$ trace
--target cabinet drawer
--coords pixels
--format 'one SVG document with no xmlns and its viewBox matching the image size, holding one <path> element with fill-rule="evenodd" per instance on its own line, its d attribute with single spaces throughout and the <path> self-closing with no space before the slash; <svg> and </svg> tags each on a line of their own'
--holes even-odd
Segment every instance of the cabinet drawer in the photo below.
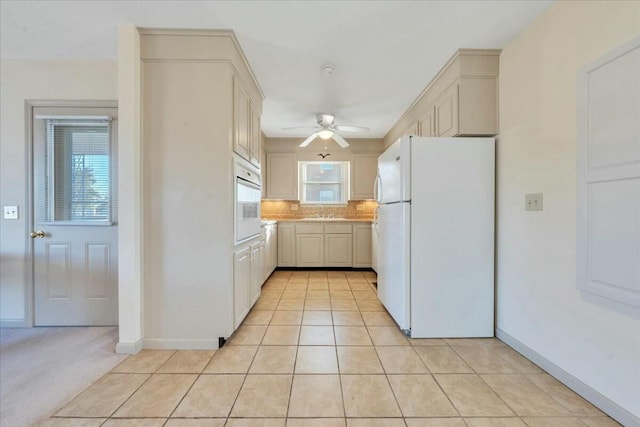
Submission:
<svg viewBox="0 0 640 427">
<path fill-rule="evenodd" d="M 325 233 L 340 234 L 351 234 L 352 232 L 352 225 L 350 224 L 325 224 Z"/>
<path fill-rule="evenodd" d="M 313 234 L 320 234 L 324 233 L 323 224 L 319 223 L 320 224 L 296 224 L 296 233 Z"/>
</svg>

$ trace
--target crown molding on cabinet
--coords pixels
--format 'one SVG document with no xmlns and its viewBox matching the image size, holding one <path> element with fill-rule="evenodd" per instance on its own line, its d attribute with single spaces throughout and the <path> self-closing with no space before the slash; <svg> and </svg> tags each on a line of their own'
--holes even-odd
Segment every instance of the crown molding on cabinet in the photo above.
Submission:
<svg viewBox="0 0 640 427">
<path fill-rule="evenodd" d="M 140 59 L 144 61 L 167 61 L 176 60 L 183 61 L 224 62 L 229 63 L 235 73 L 243 82 L 259 110 L 262 114 L 261 101 L 265 99 L 264 93 L 233 31 L 228 30 L 177 29 L 138 28 L 141 39 Z M 180 36 L 185 36 L 183 40 Z"/>
<path fill-rule="evenodd" d="M 416 122 L 428 107 L 452 84 L 463 79 L 497 79 L 499 72 L 499 57 L 502 50 L 496 49 L 458 49 L 456 52 L 429 83 L 387 133 L 383 139 L 385 147 L 389 146 L 399 137 L 404 134 L 411 124 Z"/>
</svg>

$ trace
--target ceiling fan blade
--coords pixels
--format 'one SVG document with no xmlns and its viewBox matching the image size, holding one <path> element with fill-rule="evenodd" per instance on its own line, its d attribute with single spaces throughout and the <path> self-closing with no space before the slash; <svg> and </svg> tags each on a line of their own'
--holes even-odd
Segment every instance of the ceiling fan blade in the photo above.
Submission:
<svg viewBox="0 0 640 427">
<path fill-rule="evenodd" d="M 343 125 L 342 125 L 335 126 L 336 129 L 343 132 L 355 132 L 367 131 L 371 130 L 367 127 L 361 126 Z"/>
<path fill-rule="evenodd" d="M 318 132 L 314 132 L 314 133 L 310 135 L 307 139 L 300 144 L 299 147 L 305 147 L 311 143 L 318 135 Z"/>
<path fill-rule="evenodd" d="M 349 144 L 343 137 L 338 134 L 334 132 L 332 136 L 333 139 L 343 148 L 345 148 L 349 146 Z"/>
<path fill-rule="evenodd" d="M 317 126 L 294 126 L 292 127 L 286 127 L 280 128 L 283 130 L 317 130 L 321 128 Z"/>
</svg>

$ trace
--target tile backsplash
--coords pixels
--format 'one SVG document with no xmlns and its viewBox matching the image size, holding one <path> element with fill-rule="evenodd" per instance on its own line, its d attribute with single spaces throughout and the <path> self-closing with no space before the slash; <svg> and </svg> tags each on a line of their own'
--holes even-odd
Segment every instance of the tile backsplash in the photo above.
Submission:
<svg viewBox="0 0 640 427">
<path fill-rule="evenodd" d="M 324 210 L 325 218 L 332 214 L 336 218 L 363 219 L 372 219 L 377 203 L 374 201 L 349 201 L 347 205 L 332 206 L 330 205 L 317 205 L 309 204 L 305 205 L 301 204 L 297 201 L 283 201 L 263 200 L 261 206 L 262 217 L 266 219 L 271 219 L 275 220 L 282 219 L 292 219 L 311 218 L 316 217 L 316 214 L 322 215 Z"/>
</svg>

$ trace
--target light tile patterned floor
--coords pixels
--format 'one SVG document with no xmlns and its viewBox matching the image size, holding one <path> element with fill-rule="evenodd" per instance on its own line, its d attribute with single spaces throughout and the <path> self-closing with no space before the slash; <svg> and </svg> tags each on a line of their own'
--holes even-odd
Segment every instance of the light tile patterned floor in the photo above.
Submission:
<svg viewBox="0 0 640 427">
<path fill-rule="evenodd" d="M 279 427 L 473 426 L 613 426 L 617 423 L 497 339 L 408 339 L 399 330 L 376 297 L 373 272 L 307 271 L 276 271 L 264 286 L 260 300 L 228 343 L 219 351 L 187 351 L 147 350 L 130 357 L 58 411 L 45 426 L 179 426 Z"/>
</svg>

